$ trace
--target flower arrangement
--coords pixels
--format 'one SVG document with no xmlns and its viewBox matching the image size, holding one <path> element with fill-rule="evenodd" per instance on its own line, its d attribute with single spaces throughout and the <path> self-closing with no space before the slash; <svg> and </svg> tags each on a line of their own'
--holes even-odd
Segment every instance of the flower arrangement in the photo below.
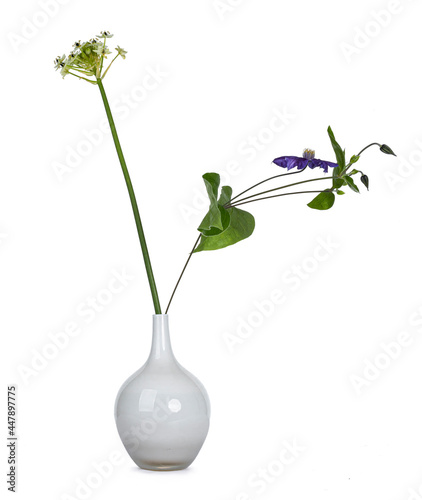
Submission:
<svg viewBox="0 0 422 500">
<path fill-rule="evenodd" d="M 165 310 L 166 314 L 193 253 L 221 249 L 250 237 L 255 227 L 255 220 L 252 214 L 237 207 L 270 198 L 301 194 L 312 194 L 317 195 L 307 204 L 311 209 L 328 210 L 334 205 L 336 197 L 345 194 L 343 188 L 349 188 L 356 193 L 360 191 L 353 177 L 360 173 L 360 182 L 369 190 L 369 177 L 354 166 L 360 159 L 363 152 L 371 146 L 378 146 L 382 153 L 396 155 L 386 144 L 372 143 L 346 161 L 345 150 L 341 148 L 336 140 L 332 129 L 328 126 L 328 134 L 335 154 L 336 162 L 327 161 L 315 158 L 315 150 L 305 149 L 302 156 L 280 156 L 272 162 L 286 171 L 261 181 L 234 196 L 231 186 L 220 186 L 220 177 L 218 173 L 205 173 L 203 178 L 210 203 L 208 211 L 197 229 L 199 234 L 184 266 Z M 70 54 L 57 57 L 54 62 L 55 68 L 64 77 L 71 75 L 97 86 L 100 91 L 117 153 L 127 187 L 133 211 L 154 306 L 155 314 L 162 314 L 162 310 L 143 228 L 134 191 L 104 87 L 103 81 L 113 63 L 119 56 L 125 60 L 127 52 L 118 46 L 115 49 L 116 53 L 106 67 L 106 60 L 111 53 L 106 42 L 114 36 L 107 31 L 102 31 L 99 35 L 86 42 L 76 41 Z M 271 180 L 279 178 L 284 181 L 285 177 L 302 173 L 307 169 L 321 169 L 327 175 L 285 184 L 253 194 L 244 195 Z M 313 189 L 279 192 L 285 189 L 303 185 L 315 182 L 318 187 Z M 320 181 L 329 181 L 329 187 L 320 188 Z"/>
</svg>

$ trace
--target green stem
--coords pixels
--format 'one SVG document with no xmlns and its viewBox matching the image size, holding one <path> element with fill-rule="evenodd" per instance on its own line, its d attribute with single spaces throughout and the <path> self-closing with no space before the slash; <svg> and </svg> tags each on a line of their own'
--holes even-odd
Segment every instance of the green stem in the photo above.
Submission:
<svg viewBox="0 0 422 500">
<path fill-rule="evenodd" d="M 240 202 L 244 202 L 244 201 L 254 197 L 258 196 L 282 189 L 302 184 L 315 181 L 322 180 L 333 179 L 333 177 L 320 177 L 322 178 L 318 178 L 310 179 L 294 183 L 293 183 L 275 188 L 246 197 L 239 200 L 235 203 L 237 204 Z M 259 198 L 262 199 L 264 198 Z"/>
<path fill-rule="evenodd" d="M 267 199 L 284 196 L 292 195 L 296 194 L 315 193 L 320 193 L 325 191 L 315 190 L 309 190 L 311 191 L 306 191 L 292 192 L 269 196 L 251 200 L 238 202 L 233 205 L 230 205 L 226 208 L 230 208 L 245 204 Z"/>
<path fill-rule="evenodd" d="M 155 314 L 161 314 L 161 309 L 157 290 L 147 246 L 139 212 L 135 195 L 130 177 L 121 147 L 111 111 L 104 88 L 101 78 L 97 78 L 98 86 L 100 90 L 111 131 L 117 153 L 121 166 L 126 183 L 133 211 L 142 251 L 143 256 L 155 311 Z"/>
<path fill-rule="evenodd" d="M 112 60 L 108 66 L 103 74 L 102 75 L 101 77 L 103 80 L 106 75 L 112 64 L 117 58 L 119 55 L 118 53 Z"/>
<path fill-rule="evenodd" d="M 90 83 L 95 85 L 96 83 L 97 82 L 88 79 L 84 77 L 71 72 L 70 70 L 69 73 L 69 74 L 74 76 L 80 79 L 82 79 Z"/>
<path fill-rule="evenodd" d="M 360 157 L 361 154 L 367 149 L 372 146 L 376 145 L 380 147 L 381 147 L 381 144 L 375 142 L 370 144 L 361 150 L 356 156 Z M 353 164 L 354 163 L 349 163 L 346 167 L 343 173 L 343 175 L 346 173 Z"/>
<path fill-rule="evenodd" d="M 301 173 L 305 171 L 306 167 L 305 168 L 298 171 L 281 174 L 276 175 L 266 179 L 250 187 L 237 195 L 230 200 L 230 202 L 231 202 L 238 198 L 247 192 L 260 185 L 266 182 L 274 179 L 280 177 Z"/>
<path fill-rule="evenodd" d="M 382 146 L 378 143 L 374 142 L 375 143 L 372 143 L 367 146 L 360 151 L 356 156 L 360 156 L 362 153 L 364 151 L 370 147 L 376 145 L 380 147 Z"/>
<path fill-rule="evenodd" d="M 180 282 L 192 256 L 200 240 L 202 235 L 200 234 L 195 242 L 195 243 L 192 249 L 184 266 L 180 275 L 173 291 L 166 309 L 165 314 L 167 314 L 173 298 Z"/>
</svg>

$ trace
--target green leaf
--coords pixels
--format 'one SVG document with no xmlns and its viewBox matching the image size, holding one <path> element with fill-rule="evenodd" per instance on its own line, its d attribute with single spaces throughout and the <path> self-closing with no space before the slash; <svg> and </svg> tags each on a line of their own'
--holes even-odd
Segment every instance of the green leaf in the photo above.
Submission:
<svg viewBox="0 0 422 500">
<path fill-rule="evenodd" d="M 343 178 L 337 178 L 333 179 L 333 188 L 337 189 L 341 187 L 345 184 L 345 182 Z"/>
<path fill-rule="evenodd" d="M 326 210 L 331 208 L 334 204 L 335 200 L 335 196 L 333 192 L 331 191 L 326 191 L 319 193 L 307 206 L 313 209 L 322 210 Z"/>
<path fill-rule="evenodd" d="M 234 207 L 227 210 L 223 209 L 229 214 L 230 222 L 228 226 L 221 232 L 217 234 L 209 236 L 202 234 L 200 242 L 194 252 L 207 251 L 221 249 L 234 244 L 249 237 L 253 233 L 255 226 L 255 221 L 253 216 L 249 213 Z"/>
<path fill-rule="evenodd" d="M 219 205 L 218 209 L 220 213 L 221 217 L 222 226 L 221 230 L 219 227 L 213 226 L 212 226 L 208 229 L 202 229 L 198 228 L 198 229 L 202 234 L 206 236 L 210 236 L 219 234 L 227 228 L 230 224 L 230 215 L 227 210 L 223 207 Z M 208 212 L 207 217 L 209 213 L 210 212 Z"/>
<path fill-rule="evenodd" d="M 344 195 L 345 193 L 345 192 L 341 190 L 337 190 L 337 194 L 340 195 Z"/>
<path fill-rule="evenodd" d="M 204 181 L 210 201 L 210 205 L 209 210 L 198 228 L 200 232 L 214 231 L 216 230 L 223 231 L 225 227 L 223 223 L 221 211 L 218 205 L 217 197 L 218 195 L 218 189 L 220 182 L 220 178 L 219 174 L 213 173 L 207 173 L 203 175 Z"/>
<path fill-rule="evenodd" d="M 338 166 L 333 168 L 333 181 L 332 188 L 334 189 L 338 189 L 336 188 L 341 187 L 339 176 L 340 174 L 340 170 Z"/>
<path fill-rule="evenodd" d="M 349 174 L 349 176 L 355 175 L 355 174 L 359 173 L 359 171 L 355 169 L 353 169 Z"/>
<path fill-rule="evenodd" d="M 210 200 L 217 200 L 218 193 L 218 189 L 220 184 L 220 175 L 217 173 L 207 173 L 202 176 L 203 177 Z"/>
<path fill-rule="evenodd" d="M 345 160 L 345 152 L 336 141 L 334 134 L 330 126 L 329 125 L 328 130 L 327 130 L 330 138 L 333 149 L 335 153 L 340 173 L 341 174 L 345 168 L 346 163 Z"/>
<path fill-rule="evenodd" d="M 359 189 L 358 188 L 351 177 L 350 176 L 346 176 L 344 177 L 348 186 L 355 192 L 359 193 Z"/>
<path fill-rule="evenodd" d="M 219 199 L 218 200 L 218 204 L 223 206 L 231 200 L 232 194 L 232 188 L 228 186 L 223 186 L 221 190 L 221 194 Z"/>
</svg>

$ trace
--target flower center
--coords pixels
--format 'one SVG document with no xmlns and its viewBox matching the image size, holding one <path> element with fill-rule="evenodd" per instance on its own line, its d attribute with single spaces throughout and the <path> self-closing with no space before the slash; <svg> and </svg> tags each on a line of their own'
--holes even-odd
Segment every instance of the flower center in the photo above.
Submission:
<svg viewBox="0 0 422 500">
<path fill-rule="evenodd" d="M 310 160 L 314 159 L 315 155 L 315 151 L 308 148 L 307 148 L 303 150 L 303 158 Z"/>
</svg>

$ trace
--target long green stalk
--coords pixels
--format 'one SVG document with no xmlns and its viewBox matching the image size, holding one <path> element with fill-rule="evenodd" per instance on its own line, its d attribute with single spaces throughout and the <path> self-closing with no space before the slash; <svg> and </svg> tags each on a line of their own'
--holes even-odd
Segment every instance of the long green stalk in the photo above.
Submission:
<svg viewBox="0 0 422 500">
<path fill-rule="evenodd" d="M 161 314 L 161 308 L 158 294 L 153 272 L 146 241 L 142 225 L 138 207 L 135 195 L 129 173 L 126 164 L 116 129 L 111 111 L 101 78 L 97 78 L 98 86 L 100 90 L 111 131 L 117 153 L 121 166 L 126 183 L 133 211 L 142 251 L 143 256 L 155 311 L 155 314 Z"/>
</svg>

